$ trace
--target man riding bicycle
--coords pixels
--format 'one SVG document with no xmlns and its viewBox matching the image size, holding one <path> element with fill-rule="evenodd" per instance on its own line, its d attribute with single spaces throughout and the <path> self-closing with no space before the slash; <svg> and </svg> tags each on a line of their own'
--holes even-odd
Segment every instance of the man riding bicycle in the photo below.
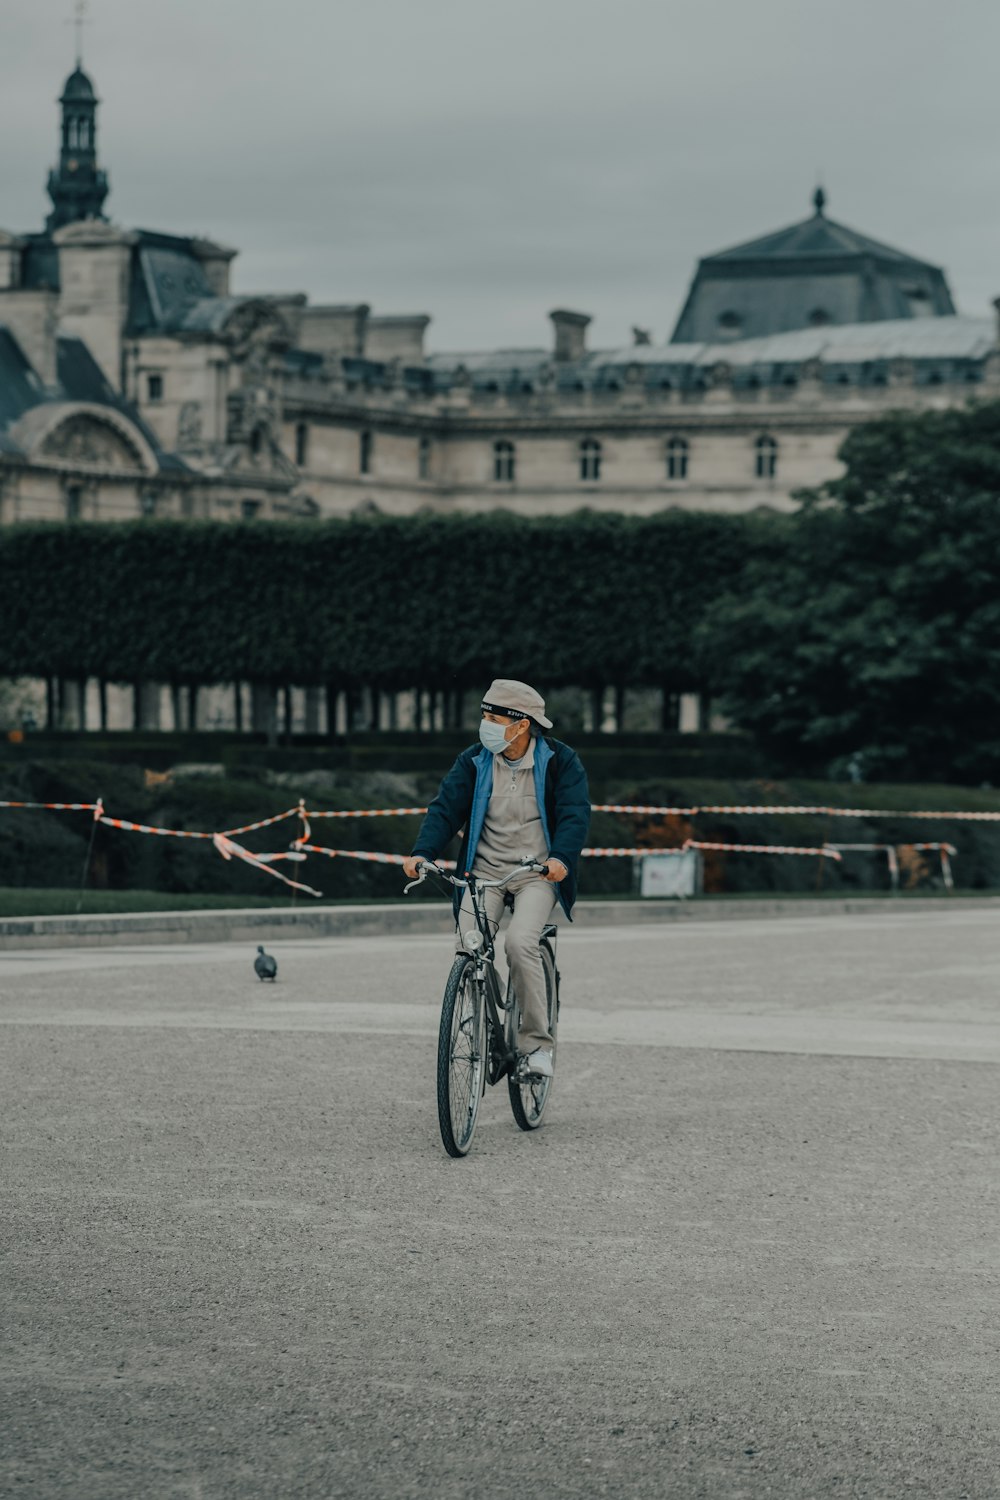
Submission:
<svg viewBox="0 0 1000 1500">
<path fill-rule="evenodd" d="M 541 734 L 553 724 L 545 715 L 545 700 L 529 685 L 515 680 L 495 679 L 483 701 L 479 743 L 461 752 L 426 812 L 412 853 L 403 863 L 408 878 L 416 878 L 421 861 L 435 861 L 460 829 L 464 830 L 457 872 L 486 880 L 502 877 L 524 859 L 548 865 L 546 876 L 527 869 L 505 885 L 513 910 L 504 951 L 523 1015 L 516 1045 L 530 1073 L 553 1076 L 553 1038 L 549 1029 L 539 940 L 558 900 L 570 921 L 576 893 L 578 859 L 589 829 L 590 803 L 586 774 L 578 756 L 569 746 Z M 463 951 L 463 937 L 473 918 L 468 893 L 455 892 L 458 952 Z M 502 888 L 484 892 L 488 919 L 498 927 L 506 899 Z"/>
</svg>

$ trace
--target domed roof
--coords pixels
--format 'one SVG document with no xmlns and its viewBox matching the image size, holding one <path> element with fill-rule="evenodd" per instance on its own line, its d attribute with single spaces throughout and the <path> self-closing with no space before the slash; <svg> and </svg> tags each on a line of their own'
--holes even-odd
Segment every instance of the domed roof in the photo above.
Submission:
<svg viewBox="0 0 1000 1500">
<path fill-rule="evenodd" d="M 702 264 L 715 265 L 740 262 L 792 262 L 792 270 L 798 270 L 802 262 L 811 257 L 846 260 L 862 257 L 907 264 L 916 267 L 928 264 L 913 256 L 875 240 L 825 216 L 826 194 L 820 186 L 813 195 L 815 212 L 812 217 L 788 227 L 703 258 Z"/>
<path fill-rule="evenodd" d="M 711 342 L 718 338 L 758 338 L 810 327 L 896 320 L 910 317 L 955 316 L 955 307 L 941 269 L 826 217 L 826 195 L 820 187 L 813 196 L 814 214 L 806 220 L 701 259 L 672 337 L 674 343 Z"/>
<path fill-rule="evenodd" d="M 96 102 L 96 95 L 92 82 L 79 65 L 69 76 L 66 81 L 60 102 L 64 103 L 78 101 Z"/>
</svg>

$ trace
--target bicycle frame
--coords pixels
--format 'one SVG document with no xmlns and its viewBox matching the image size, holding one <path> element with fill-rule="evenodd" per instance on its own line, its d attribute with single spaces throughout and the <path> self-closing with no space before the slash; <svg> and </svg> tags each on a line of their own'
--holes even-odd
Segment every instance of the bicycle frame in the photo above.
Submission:
<svg viewBox="0 0 1000 1500">
<path fill-rule="evenodd" d="M 527 860 L 500 880 L 484 881 L 468 873 L 463 881 L 429 862 L 424 861 L 417 879 L 404 887 L 404 894 L 432 873 L 446 880 L 457 889 L 468 889 L 475 926 L 482 939 L 480 947 L 462 946 L 476 970 L 475 979 L 482 992 L 490 1033 L 490 1044 L 484 1074 L 484 1084 L 497 1085 L 506 1075 L 514 1073 L 517 1065 L 517 1053 L 512 1041 L 508 1043 L 504 1017 L 509 1010 L 509 1003 L 501 996 L 500 985 L 495 966 L 495 933 L 491 931 L 481 899 L 483 891 L 488 888 L 504 888 L 514 875 L 526 870 L 547 873 L 548 866 L 535 861 Z"/>
</svg>

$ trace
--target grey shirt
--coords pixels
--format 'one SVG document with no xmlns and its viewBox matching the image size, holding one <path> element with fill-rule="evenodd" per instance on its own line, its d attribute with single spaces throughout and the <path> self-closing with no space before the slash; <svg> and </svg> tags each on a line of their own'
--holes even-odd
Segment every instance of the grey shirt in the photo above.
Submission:
<svg viewBox="0 0 1000 1500">
<path fill-rule="evenodd" d="M 535 790 L 534 769 L 535 743 L 533 737 L 524 756 L 516 762 L 509 761 L 502 753 L 494 756 L 492 791 L 477 849 L 473 873 L 481 878 L 494 879 L 504 875 L 524 857 L 543 862 L 548 852 Z"/>
</svg>

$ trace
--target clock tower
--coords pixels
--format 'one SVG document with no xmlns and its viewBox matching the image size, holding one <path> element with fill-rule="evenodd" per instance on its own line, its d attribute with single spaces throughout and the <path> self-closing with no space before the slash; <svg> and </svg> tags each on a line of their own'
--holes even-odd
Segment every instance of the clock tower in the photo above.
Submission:
<svg viewBox="0 0 1000 1500">
<path fill-rule="evenodd" d="M 98 101 L 92 83 L 79 62 L 68 78 L 59 101 L 61 108 L 61 141 L 59 165 L 50 172 L 47 185 L 53 208 L 46 221 L 48 233 L 75 221 L 104 218 L 102 210 L 109 188 L 107 176 L 97 165 L 96 140 L 96 117 Z"/>
</svg>

